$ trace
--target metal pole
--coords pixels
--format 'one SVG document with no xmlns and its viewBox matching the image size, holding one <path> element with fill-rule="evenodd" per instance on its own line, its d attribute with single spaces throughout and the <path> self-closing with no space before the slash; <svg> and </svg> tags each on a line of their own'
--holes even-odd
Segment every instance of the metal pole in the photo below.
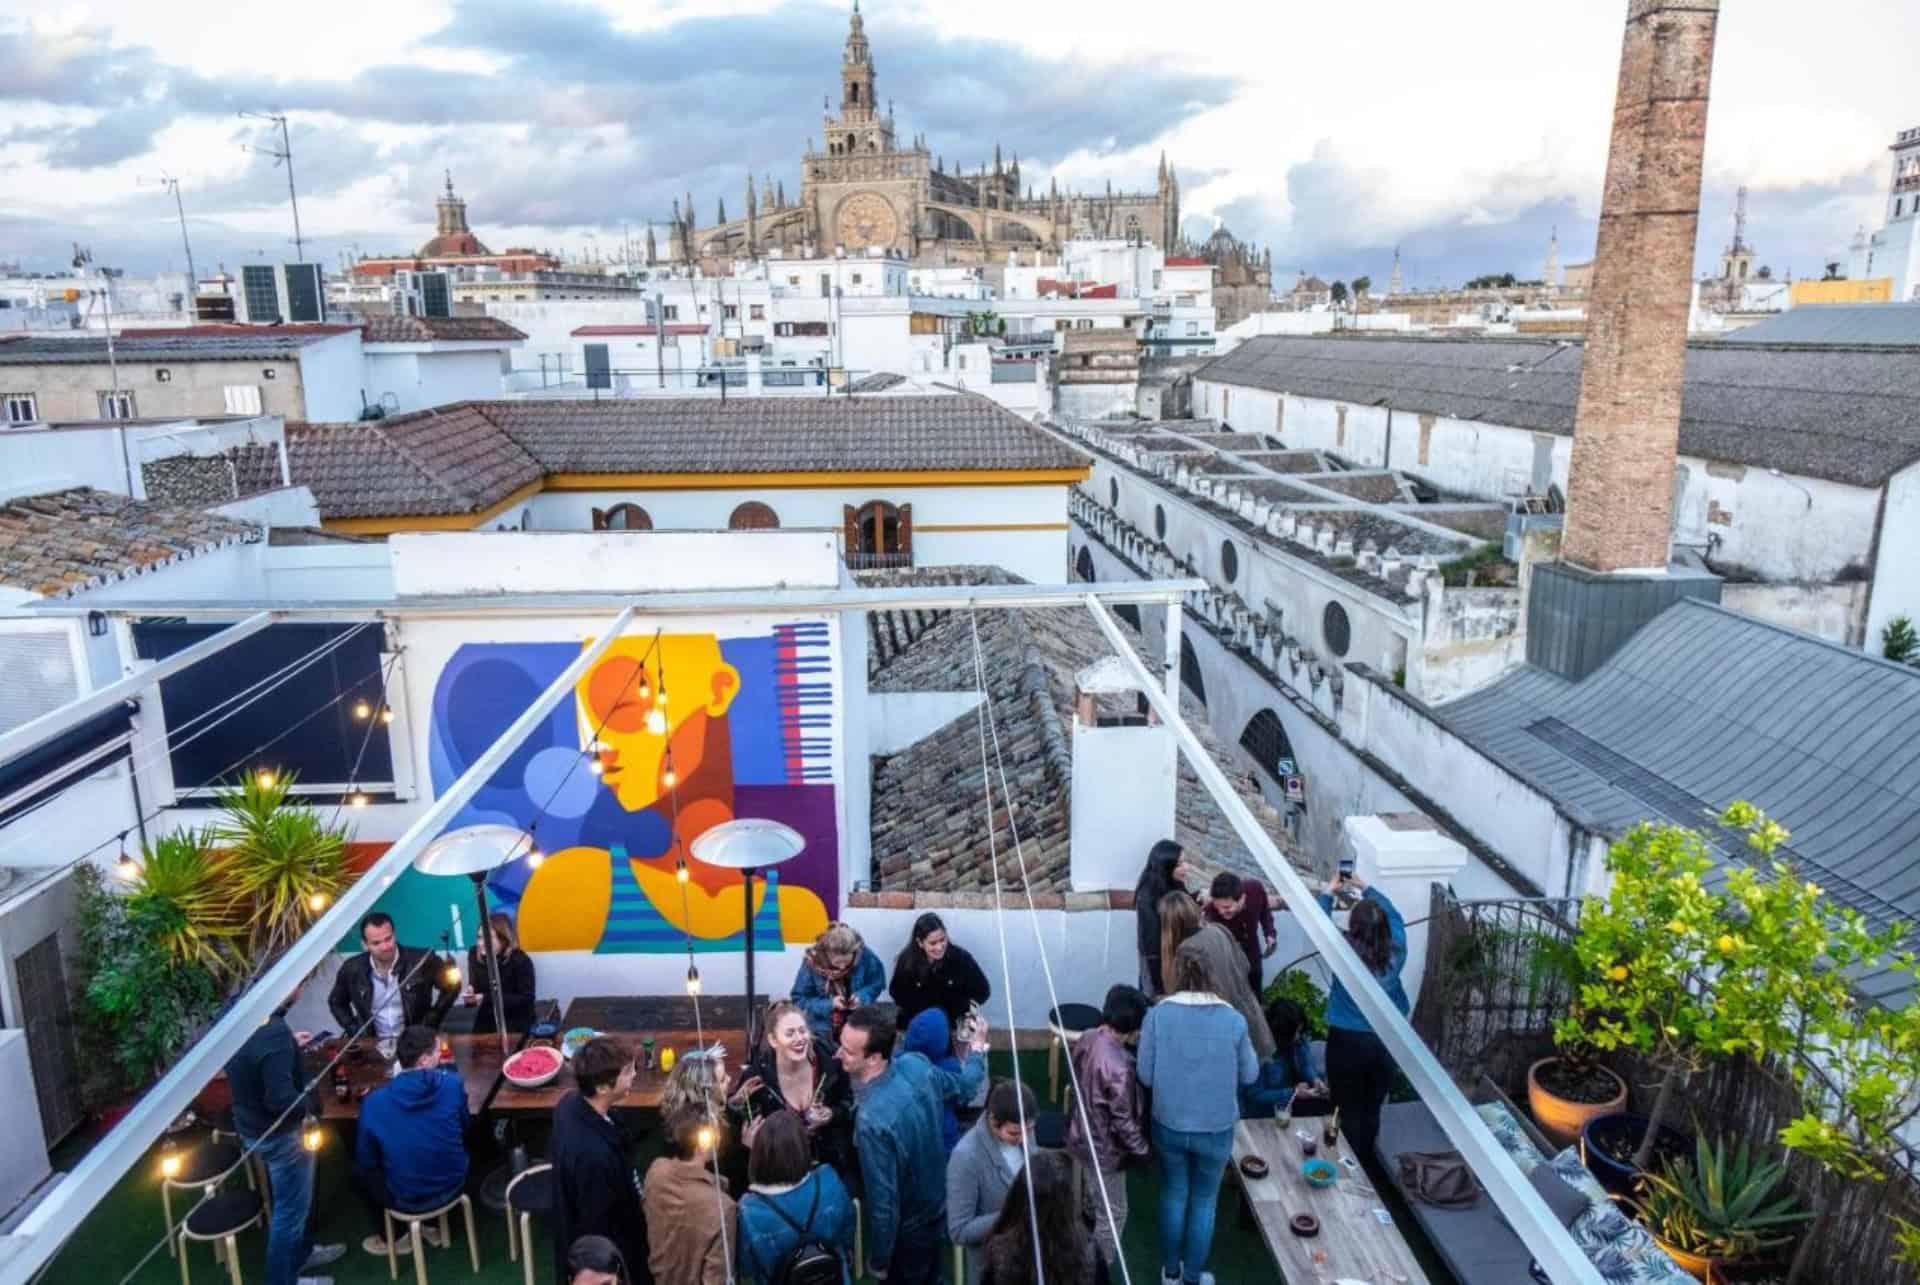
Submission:
<svg viewBox="0 0 1920 1285">
<path fill-rule="evenodd" d="M 287 118 L 284 114 L 276 116 L 282 135 L 282 151 L 287 166 L 289 191 L 294 227 L 296 250 L 296 261 L 304 262 L 304 254 L 295 187 L 293 157 L 291 150 Z"/>
<path fill-rule="evenodd" d="M 190 319 L 197 321 L 197 277 L 178 180 L 169 177 L 166 181 L 171 188 L 175 197 L 186 257 L 188 277 L 187 308 Z"/>
<path fill-rule="evenodd" d="M 750 867 L 744 871 L 745 920 L 744 925 L 746 1013 L 745 1020 L 748 1042 L 748 1056 L 751 1057 L 754 1046 L 754 1007 L 755 975 L 754 968 L 753 883 L 754 869 Z"/>
<path fill-rule="evenodd" d="M 1197 737 L 1180 717 L 1177 702 L 1158 691 L 1153 678 L 1098 597 L 1090 592 L 1084 602 L 1121 660 L 1140 683 L 1148 703 L 1170 729 L 1200 781 L 1287 904 L 1300 909 L 1294 918 L 1334 975 L 1346 986 L 1374 1034 L 1382 1041 L 1438 1123 L 1469 1164 L 1498 1209 L 1558 1285 L 1601 1285 L 1601 1276 L 1522 1174 L 1445 1070 L 1392 1002 L 1328 915 L 1320 914 L 1302 877 L 1286 860 Z"/>
<path fill-rule="evenodd" d="M 511 1053 L 507 1028 L 505 1021 L 498 962 L 484 890 L 486 871 L 471 874 L 475 894 L 478 917 L 476 942 L 486 963 L 490 983 L 492 1008 L 503 1059 Z"/>
<path fill-rule="evenodd" d="M 619 612 L 596 641 L 582 651 L 473 764 L 368 869 L 172 1067 L 116 1126 L 0 1242 L 0 1285 L 28 1285 L 94 1209 L 270 1013 L 325 958 L 410 863 L 494 775 L 630 625 L 636 610 L 630 605 Z"/>
</svg>

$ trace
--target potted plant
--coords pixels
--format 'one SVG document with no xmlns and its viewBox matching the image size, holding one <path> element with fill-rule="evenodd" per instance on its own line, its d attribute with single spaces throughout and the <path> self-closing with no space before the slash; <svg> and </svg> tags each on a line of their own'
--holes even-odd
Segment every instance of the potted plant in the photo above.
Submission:
<svg viewBox="0 0 1920 1285">
<path fill-rule="evenodd" d="M 210 831 L 210 840 L 225 847 L 221 865 L 244 924 L 248 950 L 257 960 L 271 960 L 304 932 L 350 881 L 346 853 L 347 828 L 326 823 L 314 807 L 290 796 L 295 774 L 283 771 L 250 774 L 218 795 L 222 816 Z"/>
<path fill-rule="evenodd" d="M 1785 1166 L 1751 1154 L 1744 1141 L 1732 1150 L 1701 1137 L 1692 1158 L 1667 1159 L 1653 1170 L 1640 1174 L 1636 1187 L 1643 1222 L 1663 1249 L 1687 1272 L 1700 1281 L 1783 1248 L 1794 1240 L 1794 1229 L 1810 1219 L 1791 1192 L 1783 1191 Z"/>
<path fill-rule="evenodd" d="M 1542 1133 L 1559 1146 L 1573 1145 L 1589 1120 L 1625 1110 L 1628 1084 L 1618 1074 L 1600 1063 L 1576 998 L 1569 1018 L 1556 1024 L 1554 1035 L 1556 1054 L 1534 1062 L 1527 1070 L 1528 1107 Z M 1573 993 L 1577 998 L 1580 963 L 1573 939 L 1558 934 L 1531 933 L 1525 954 L 1530 959 L 1528 1001 L 1531 1008 L 1541 994 Z"/>
</svg>

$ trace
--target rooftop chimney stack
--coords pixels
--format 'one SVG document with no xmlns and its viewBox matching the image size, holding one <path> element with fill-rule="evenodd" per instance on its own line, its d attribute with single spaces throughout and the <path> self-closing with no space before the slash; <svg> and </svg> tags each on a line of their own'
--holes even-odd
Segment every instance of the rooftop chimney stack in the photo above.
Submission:
<svg viewBox="0 0 1920 1285">
<path fill-rule="evenodd" d="M 1664 572 L 1669 564 L 1674 476 L 1710 82 L 1719 0 L 1629 0 L 1590 294 L 1586 342 L 1571 461 L 1563 557 L 1576 566 L 1598 573 Z"/>
</svg>

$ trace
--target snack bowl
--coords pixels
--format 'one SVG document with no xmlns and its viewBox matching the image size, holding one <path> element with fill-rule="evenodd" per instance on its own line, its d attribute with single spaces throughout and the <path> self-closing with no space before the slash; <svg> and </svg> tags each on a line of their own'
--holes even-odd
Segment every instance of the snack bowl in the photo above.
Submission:
<svg viewBox="0 0 1920 1285">
<path fill-rule="evenodd" d="M 1248 1179 L 1257 1180 L 1267 1177 L 1270 1171 L 1267 1162 L 1257 1155 L 1247 1155 L 1238 1162 L 1238 1167 L 1242 1175 Z"/>
<path fill-rule="evenodd" d="M 535 1045 L 522 1050 L 508 1059 L 501 1070 L 504 1077 L 518 1088 L 529 1089 L 542 1087 L 552 1082 L 559 1074 L 566 1062 L 560 1051 L 545 1045 Z"/>
<path fill-rule="evenodd" d="M 1330 1187 L 1336 1181 L 1338 1173 L 1337 1166 L 1327 1159 L 1316 1157 L 1303 1161 L 1301 1168 L 1302 1175 L 1310 1186 L 1318 1188 Z"/>
<path fill-rule="evenodd" d="M 599 1032 L 592 1027 L 575 1027 L 566 1031 L 561 1038 L 561 1050 L 564 1057 L 570 1060 L 584 1044 L 598 1036 Z"/>
</svg>

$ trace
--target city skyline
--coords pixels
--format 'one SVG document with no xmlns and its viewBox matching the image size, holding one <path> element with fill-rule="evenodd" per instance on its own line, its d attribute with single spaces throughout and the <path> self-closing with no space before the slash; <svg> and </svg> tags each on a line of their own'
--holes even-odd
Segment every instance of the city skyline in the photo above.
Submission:
<svg viewBox="0 0 1920 1285">
<path fill-rule="evenodd" d="M 815 103 L 834 97 L 848 5 L 709 0 L 608 10 L 582 5 L 533 12 L 492 0 L 386 8 L 345 0 L 326 31 L 233 31 L 210 5 L 171 5 L 165 17 L 117 2 L 0 19 L 0 48 L 25 74 L 0 90 L 14 122 L 0 136 L 0 257 L 40 271 L 63 268 L 77 239 L 101 262 L 140 272 L 182 267 L 173 204 L 153 178 L 179 177 L 200 267 L 294 257 L 285 182 L 244 110 L 288 113 L 308 259 L 407 250 L 432 229 L 432 198 L 450 168 L 486 241 L 613 257 L 652 220 L 662 238 L 673 198 L 691 190 L 700 222 L 742 205 L 747 174 L 799 188 L 793 158 L 822 125 Z M 1183 232 L 1201 238 L 1219 224 L 1272 250 L 1276 286 L 1298 270 L 1384 282 L 1396 244 L 1408 286 L 1448 284 L 1484 272 L 1537 276 L 1554 228 L 1563 265 L 1590 255 L 1617 51 L 1618 4 L 1568 6 L 1550 30 L 1528 5 L 1496 2 L 1461 11 L 1383 4 L 1377 23 L 1321 11 L 1277 14 L 1220 5 L 1203 25 L 1112 23 L 1113 6 L 1066 2 L 1039 15 L 992 2 L 957 14 L 927 3 L 866 4 L 881 100 L 953 170 L 991 164 L 995 144 L 1020 157 L 1026 180 L 1089 192 L 1150 187 L 1162 151 L 1181 168 Z M 1708 271 L 1730 232 L 1734 187 L 1750 187 L 1748 239 L 1778 275 L 1816 275 L 1863 223 L 1876 227 L 1892 133 L 1914 122 L 1897 86 L 1900 51 L 1920 39 L 1920 16 L 1890 3 L 1860 3 L 1848 11 L 1886 35 L 1842 62 L 1800 59 L 1801 21 L 1783 0 L 1750 0 L 1722 21 L 1696 269 Z"/>
</svg>

